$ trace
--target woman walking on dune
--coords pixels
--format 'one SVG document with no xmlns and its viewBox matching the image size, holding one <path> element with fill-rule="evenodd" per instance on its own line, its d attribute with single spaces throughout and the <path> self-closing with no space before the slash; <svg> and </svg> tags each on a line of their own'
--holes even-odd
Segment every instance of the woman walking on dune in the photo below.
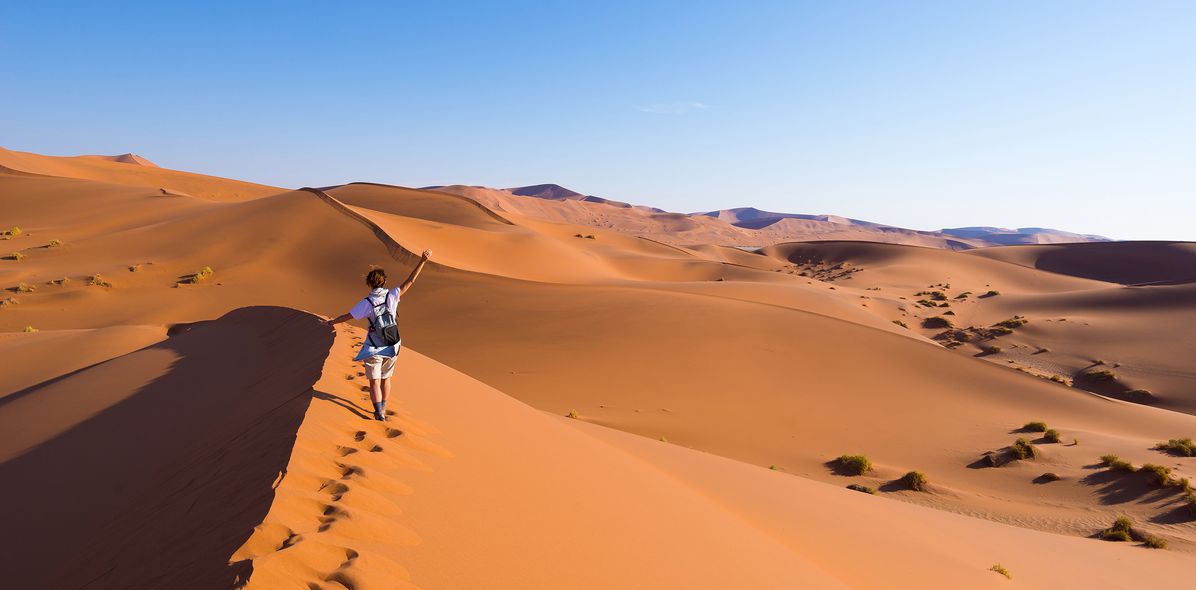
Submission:
<svg viewBox="0 0 1196 590">
<path fill-rule="evenodd" d="M 419 262 L 401 286 L 389 290 L 385 288 L 387 278 L 384 269 L 376 268 L 367 273 L 366 283 L 372 289 L 366 297 L 358 301 L 348 313 L 326 321 L 327 325 L 332 326 L 351 319 L 367 319 L 369 324 L 368 336 L 355 360 L 362 360 L 369 383 L 375 419 L 382 421 L 386 420 L 386 403 L 391 390 L 391 381 L 397 357 L 401 347 L 401 340 L 397 323 L 397 306 L 402 295 L 412 286 L 431 256 L 431 250 L 424 250 Z"/>
</svg>

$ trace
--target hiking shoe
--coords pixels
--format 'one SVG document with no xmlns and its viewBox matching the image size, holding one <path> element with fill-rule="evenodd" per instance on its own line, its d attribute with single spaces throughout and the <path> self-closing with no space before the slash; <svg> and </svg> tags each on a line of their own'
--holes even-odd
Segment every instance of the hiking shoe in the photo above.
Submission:
<svg viewBox="0 0 1196 590">
<path fill-rule="evenodd" d="M 375 412 L 374 415 L 375 419 L 379 421 L 386 421 L 387 419 L 385 415 L 381 412 Z"/>
</svg>

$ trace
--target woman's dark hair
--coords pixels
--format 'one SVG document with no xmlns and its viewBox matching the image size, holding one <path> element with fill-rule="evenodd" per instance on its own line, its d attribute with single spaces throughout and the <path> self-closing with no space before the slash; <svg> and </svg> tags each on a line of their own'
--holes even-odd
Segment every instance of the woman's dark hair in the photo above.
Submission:
<svg viewBox="0 0 1196 590">
<path fill-rule="evenodd" d="M 372 288 L 382 288 L 386 282 L 386 274 L 384 270 L 380 268 L 370 270 L 366 277 L 366 284 Z"/>
</svg>

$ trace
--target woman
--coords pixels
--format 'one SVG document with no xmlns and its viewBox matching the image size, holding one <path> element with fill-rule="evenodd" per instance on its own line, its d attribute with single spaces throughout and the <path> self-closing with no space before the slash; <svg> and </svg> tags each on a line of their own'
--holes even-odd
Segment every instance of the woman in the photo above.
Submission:
<svg viewBox="0 0 1196 590">
<path fill-rule="evenodd" d="M 375 268 L 366 275 L 366 283 L 372 289 L 367 296 L 356 303 L 349 312 L 325 322 L 330 326 L 352 319 L 368 319 L 370 327 L 369 333 L 356 359 L 363 361 L 370 387 L 370 394 L 376 420 L 386 421 L 386 403 L 391 390 L 391 379 L 401 344 L 397 327 L 397 305 L 401 296 L 411 287 L 431 256 L 431 250 L 424 250 L 419 262 L 408 277 L 399 287 L 389 290 L 385 289 L 386 273 L 382 268 Z"/>
</svg>

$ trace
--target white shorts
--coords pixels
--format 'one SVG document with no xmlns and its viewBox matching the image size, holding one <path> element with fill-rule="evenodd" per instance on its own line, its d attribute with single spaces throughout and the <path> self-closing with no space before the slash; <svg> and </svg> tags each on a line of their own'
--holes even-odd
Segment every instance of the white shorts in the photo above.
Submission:
<svg viewBox="0 0 1196 590">
<path fill-rule="evenodd" d="M 397 356 L 391 357 L 377 355 L 366 358 L 363 362 L 367 378 L 373 380 L 385 379 L 390 378 L 393 374 L 396 363 Z"/>
</svg>

